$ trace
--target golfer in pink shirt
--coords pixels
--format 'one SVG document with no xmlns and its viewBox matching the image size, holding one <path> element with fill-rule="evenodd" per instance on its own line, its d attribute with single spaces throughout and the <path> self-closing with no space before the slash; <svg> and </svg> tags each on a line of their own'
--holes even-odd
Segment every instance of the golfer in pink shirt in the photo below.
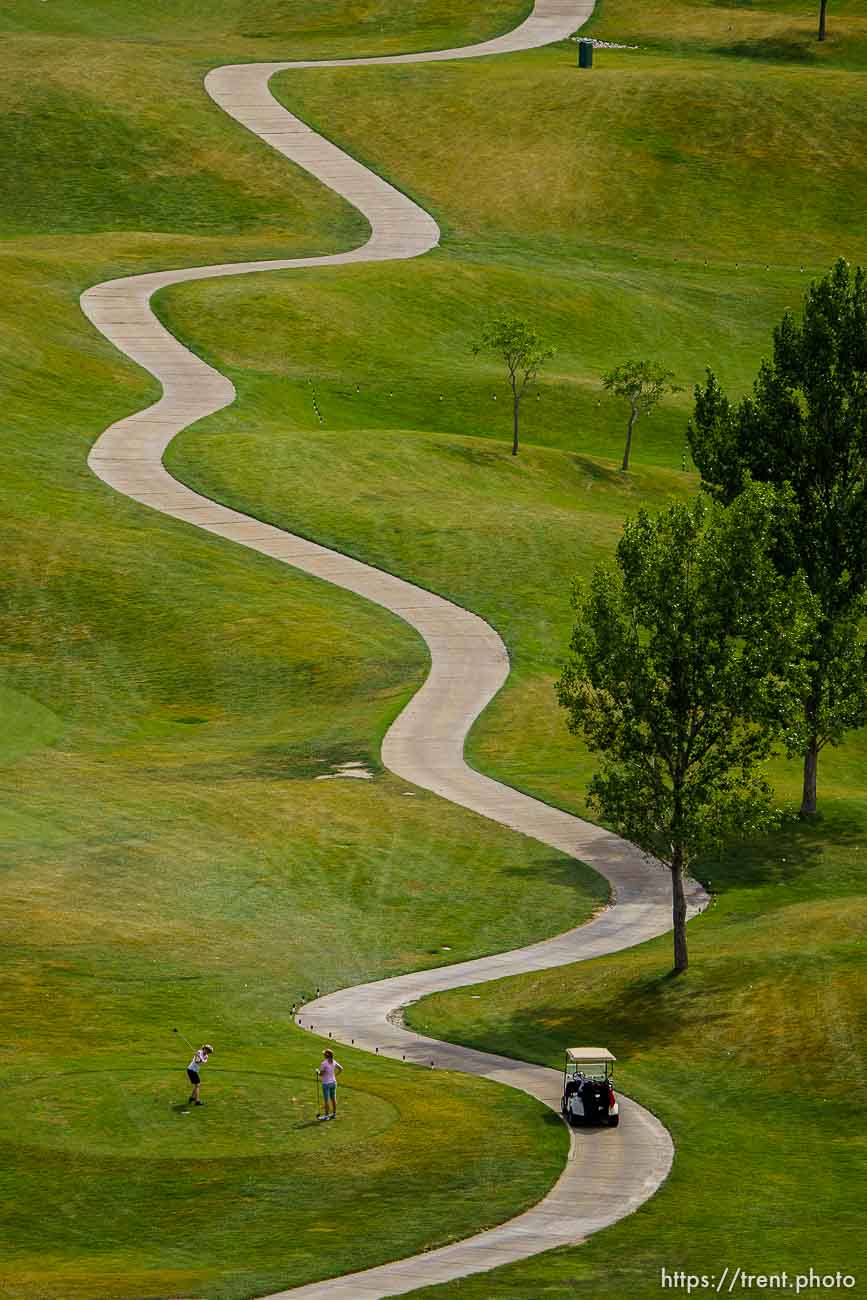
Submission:
<svg viewBox="0 0 867 1300">
<path fill-rule="evenodd" d="M 343 1067 L 334 1059 L 333 1051 L 325 1048 L 323 1060 L 317 1070 L 322 1086 L 323 1099 L 325 1112 L 319 1119 L 324 1120 L 332 1120 L 336 1118 L 336 1075 L 341 1072 Z M 329 1101 L 332 1109 L 329 1115 Z"/>
</svg>

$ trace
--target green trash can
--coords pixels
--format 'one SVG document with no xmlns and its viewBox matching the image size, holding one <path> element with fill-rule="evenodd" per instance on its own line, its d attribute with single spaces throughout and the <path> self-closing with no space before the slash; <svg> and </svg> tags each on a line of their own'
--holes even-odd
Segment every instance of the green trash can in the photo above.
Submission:
<svg viewBox="0 0 867 1300">
<path fill-rule="evenodd" d="M 586 39 L 579 40 L 578 61 L 579 68 L 592 68 L 593 60 L 593 44 L 592 40 Z"/>
</svg>

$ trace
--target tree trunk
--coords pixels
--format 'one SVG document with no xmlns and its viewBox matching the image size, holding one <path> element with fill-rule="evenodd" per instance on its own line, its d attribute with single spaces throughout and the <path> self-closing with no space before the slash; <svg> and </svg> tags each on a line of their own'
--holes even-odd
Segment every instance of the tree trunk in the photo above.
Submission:
<svg viewBox="0 0 867 1300">
<path fill-rule="evenodd" d="M 674 953 L 674 974 L 681 974 L 688 969 L 688 957 L 686 927 L 686 903 L 683 882 L 683 870 L 684 858 L 682 845 L 675 845 L 671 867 L 672 883 L 672 906 Z"/>
<path fill-rule="evenodd" d="M 637 416 L 637 411 L 633 406 L 629 420 L 626 444 L 621 469 L 623 473 L 628 470 L 634 424 Z"/>
<path fill-rule="evenodd" d="M 813 815 L 817 812 L 817 769 L 819 748 L 816 736 L 812 737 L 804 756 L 803 788 L 802 801 L 800 812 L 801 817 Z"/>
<path fill-rule="evenodd" d="M 818 39 L 820 42 L 825 40 L 826 26 L 826 16 L 827 0 L 820 0 L 819 24 L 818 31 Z"/>
<path fill-rule="evenodd" d="M 516 456 L 518 454 L 519 432 L 519 410 L 520 398 L 516 392 L 513 395 L 513 436 L 512 455 Z"/>
</svg>

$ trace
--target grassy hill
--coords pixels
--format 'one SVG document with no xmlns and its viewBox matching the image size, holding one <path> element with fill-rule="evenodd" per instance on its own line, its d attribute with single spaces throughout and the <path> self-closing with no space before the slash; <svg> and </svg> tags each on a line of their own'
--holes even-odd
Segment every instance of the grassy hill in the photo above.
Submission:
<svg viewBox="0 0 867 1300">
<path fill-rule="evenodd" d="M 418 263 L 170 291 L 159 301 L 166 320 L 228 368 L 242 395 L 239 405 L 179 439 L 169 458 L 180 476 L 222 499 L 419 580 L 484 613 L 506 636 L 514 677 L 473 733 L 472 757 L 486 770 L 578 811 L 592 762 L 564 733 L 550 690 L 568 637 L 568 582 L 613 548 L 624 513 L 691 493 L 697 482 L 683 455 L 689 390 L 641 425 L 632 474 L 617 473 L 625 416 L 599 389 L 601 371 L 629 354 L 659 356 L 688 388 L 710 363 L 732 392 L 746 392 L 782 311 L 798 309 L 806 284 L 840 253 L 864 263 L 867 123 L 860 80 L 864 26 L 856 12 L 837 11 L 835 41 L 814 57 L 784 57 L 780 44 L 807 43 L 811 18 L 784 10 L 665 5 L 650 42 L 650 11 L 608 2 L 590 30 L 597 36 L 643 44 L 641 51 L 600 52 L 590 77 L 575 72 L 572 46 L 474 65 L 364 71 L 351 81 L 330 70 L 285 75 L 274 84 L 286 105 L 432 208 L 444 230 L 443 248 Z M 858 1155 L 849 1138 L 863 1117 L 864 737 L 856 735 L 821 759 L 822 815 L 809 827 L 790 820 L 778 835 L 698 867 L 719 899 L 693 931 L 693 969 L 684 981 L 668 981 L 669 940 L 593 965 L 446 996 L 412 1009 L 412 1022 L 430 1032 L 557 1065 L 567 1040 L 607 1042 L 621 1058 L 623 1086 L 663 1116 L 679 1151 L 670 1183 L 639 1214 L 584 1246 L 439 1290 L 457 1296 L 656 1295 L 663 1266 L 707 1275 L 729 1263 L 759 1272 L 864 1271 L 854 1188 Z M 508 455 L 507 396 L 497 366 L 474 359 L 470 349 L 488 313 L 503 306 L 527 313 L 558 348 L 538 394 L 525 405 L 524 446 L 516 461 Z M 798 799 L 799 766 L 779 758 L 771 769 L 782 801 Z M 320 428 L 309 403 L 311 380 L 326 421 Z"/>
<path fill-rule="evenodd" d="M 428 66 L 283 73 L 272 84 L 286 105 L 431 208 L 444 228 L 443 247 L 413 263 L 273 275 L 174 288 L 159 296 L 158 307 L 173 329 L 233 376 L 241 401 L 177 440 L 167 458 L 180 477 L 232 504 L 432 586 L 490 618 L 510 645 L 514 678 L 475 730 L 475 760 L 509 780 L 578 808 L 587 768 L 558 719 L 550 690 L 568 638 L 570 579 L 613 548 L 625 512 L 695 491 L 696 479 L 686 459 L 684 431 L 694 385 L 710 364 L 732 393 L 747 390 L 782 312 L 798 308 L 808 281 L 841 254 L 867 261 L 863 213 L 867 124 L 860 77 L 842 59 L 817 70 L 709 53 L 705 38 L 713 7 L 694 6 L 691 46 L 599 52 L 592 75 L 578 72 L 571 44 L 502 59 Z M 502 307 L 529 315 L 557 349 L 537 392 L 524 405 L 524 452 L 510 458 L 508 394 L 496 362 L 471 355 L 486 317 Z M 632 476 L 618 474 L 626 412 L 600 389 L 602 371 L 630 354 L 663 358 L 686 389 L 639 425 Z M 631 39 L 635 11 L 607 4 L 591 29 L 602 39 Z M 832 753 L 823 760 L 825 775 L 856 793 L 850 759 Z M 861 25 L 841 14 L 838 26 L 857 47 Z M 798 772 L 780 767 L 778 777 L 791 795 Z M 671 5 L 672 23 L 687 24 L 686 8 Z M 325 418 L 321 427 L 312 406 L 311 383 Z M 791 21 L 775 7 L 767 20 Z"/>
<path fill-rule="evenodd" d="M 0 333 L 6 440 L 4 601 L 0 612 L 5 958 L 4 1285 L 13 1297 L 243 1296 L 387 1258 L 495 1221 L 540 1193 L 563 1157 L 563 1136 L 518 1097 L 501 1104 L 496 1131 L 484 1120 L 491 1089 L 340 1053 L 349 1067 L 345 1127 L 309 1130 L 315 1045 L 286 1024 L 295 998 L 334 985 L 513 945 L 571 925 L 599 901 L 598 882 L 568 861 L 407 787 L 379 769 L 376 742 L 425 669 L 423 646 L 394 619 L 299 575 L 173 523 L 112 494 L 85 470 L 87 446 L 111 420 L 155 396 L 154 384 L 95 335 L 76 307 L 81 288 L 116 274 L 219 260 L 324 253 L 358 241 L 365 227 L 352 211 L 223 116 L 200 89 L 204 72 L 222 62 L 427 49 L 505 31 L 527 4 L 390 3 L 256 3 L 37 6 L 14 0 L 3 9 L 5 198 L 0 226 L 7 292 Z M 826 49 L 784 58 L 778 44 L 808 46 L 812 15 L 786 6 L 640 5 L 606 0 L 592 33 L 644 47 L 599 55 L 592 75 L 578 74 L 573 45 L 482 63 L 288 74 L 274 84 L 287 105 L 431 207 L 445 231 L 442 249 L 412 264 L 274 275 L 176 288 L 158 301 L 172 327 L 236 381 L 240 402 L 179 439 L 169 455 L 175 473 L 214 496 L 429 585 L 491 618 L 509 643 L 515 677 L 475 731 L 471 755 L 484 769 L 579 810 L 588 761 L 563 734 L 550 689 L 567 638 L 569 581 L 614 546 L 624 514 L 695 490 L 682 447 L 688 392 L 639 427 L 633 475 L 616 473 L 625 419 L 598 386 L 601 370 L 634 352 L 663 357 L 687 386 L 711 363 L 735 392 L 746 388 L 776 319 L 839 253 L 864 262 L 864 23 L 856 4 L 834 4 Z M 827 1197 L 850 1182 L 849 1144 L 825 1142 L 828 1110 L 791 1100 L 797 1073 L 779 1063 L 834 1047 L 850 1112 L 861 1080 L 854 1050 L 853 948 L 836 918 L 862 888 L 864 746 L 858 737 L 822 762 L 823 819 L 705 870 L 726 895 L 696 930 L 694 984 L 665 985 L 666 943 L 605 963 L 611 1002 L 587 1009 L 562 975 L 453 1011 L 459 1031 L 547 1060 L 580 1023 L 632 1059 L 627 1081 L 670 1122 L 680 1152 L 674 1180 L 645 1212 L 581 1250 L 529 1266 L 502 1284 L 521 1297 L 580 1273 L 587 1295 L 633 1296 L 675 1241 L 648 1232 L 694 1202 L 697 1224 L 711 1156 L 726 1161 L 717 1189 L 747 1254 L 775 1218 L 801 1230 L 807 1152 L 821 1168 L 814 1199 L 835 1206 L 826 1250 L 848 1263 L 847 1208 Z M 487 314 L 502 304 L 532 314 L 558 347 L 539 394 L 527 404 L 522 455 L 509 458 L 503 377 L 469 350 Z M 780 1106 L 757 1127 L 731 1097 L 757 1067 L 723 1056 L 745 1022 L 755 1045 L 773 1037 Z M 186 1117 L 175 1025 L 216 1041 L 201 1113 Z M 369 764 L 372 782 L 314 781 L 348 759 Z M 820 1016 L 826 1033 L 808 1037 L 780 1000 Z M 707 1113 L 722 1103 L 728 1125 L 709 1149 Z M 798 772 L 780 764 L 778 786 L 791 796 Z M 689 1049 L 697 1068 L 671 1065 Z"/>
<path fill-rule="evenodd" d="M 244 1296 L 383 1259 L 463 1234 L 539 1197 L 563 1160 L 563 1134 L 539 1126 L 539 1108 L 507 1094 L 502 1106 L 514 1152 L 504 1173 L 499 1137 L 484 1124 L 492 1089 L 341 1053 L 347 1071 L 342 1124 L 310 1130 L 317 1042 L 289 1025 L 292 1002 L 323 988 L 513 945 L 516 931 L 538 938 L 588 914 L 601 897 L 598 880 L 568 860 L 406 787 L 380 770 L 377 739 L 426 670 L 424 647 L 405 627 L 370 606 L 164 519 L 110 492 L 85 469 L 88 445 L 109 422 L 155 396 L 155 385 L 98 338 L 77 307 L 80 290 L 109 276 L 154 267 L 338 247 L 365 234 L 357 216 L 219 114 L 200 88 L 205 69 L 220 62 L 282 53 L 287 6 L 261 6 L 258 19 L 277 36 L 244 35 L 250 6 L 208 6 L 211 30 L 186 6 L 116 10 L 116 6 L 4 7 L 4 184 L 2 259 L 7 290 L 0 328 L 0 368 L 4 389 L 4 557 L 0 674 L 5 1013 L 0 1061 L 4 1090 L 2 1275 L 9 1296 Z M 333 36 L 353 52 L 496 31 L 515 17 L 509 5 L 482 6 L 467 24 L 456 5 L 431 3 L 382 23 L 383 6 L 332 6 L 295 50 L 321 50 Z M 184 1115 L 186 1050 L 171 1030 L 215 1041 L 201 1112 Z M 368 764 L 372 781 L 315 781 L 350 759 Z M 320 1208 L 326 1197 L 341 1231 L 331 1238 Z M 344 1167 L 335 1187 L 331 1159 Z"/>
<path fill-rule="evenodd" d="M 690 972 L 672 980 L 668 937 L 614 958 L 531 977 L 478 986 L 474 1001 L 458 992 L 413 1007 L 410 1021 L 419 1030 L 559 1066 L 568 1042 L 599 1042 L 618 1055 L 617 1077 L 623 1090 L 649 1106 L 672 1131 L 677 1149 L 673 1172 L 660 1192 L 636 1214 L 575 1250 L 555 1252 L 480 1280 L 451 1284 L 429 1294 L 457 1300 L 536 1296 L 612 1296 L 648 1300 L 659 1293 L 663 1269 L 719 1278 L 726 1265 L 755 1274 L 779 1274 L 844 1273 L 862 1279 L 866 1263 L 857 1186 L 863 1157 L 865 978 L 864 854 L 867 819 L 855 799 L 830 799 L 817 826 L 792 825 L 771 840 L 748 845 L 724 860 L 704 863 L 699 872 L 718 896 L 709 913 L 690 926 Z M 818 1298 L 822 1287 L 803 1285 L 800 1293 Z"/>
</svg>

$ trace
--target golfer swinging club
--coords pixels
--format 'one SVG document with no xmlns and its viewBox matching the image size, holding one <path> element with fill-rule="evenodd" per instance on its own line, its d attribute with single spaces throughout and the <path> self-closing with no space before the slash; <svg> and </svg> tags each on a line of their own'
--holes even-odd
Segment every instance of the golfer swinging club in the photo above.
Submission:
<svg viewBox="0 0 867 1300">
<path fill-rule="evenodd" d="M 322 1086 L 324 1109 L 325 1113 L 318 1118 L 322 1121 L 336 1119 L 336 1074 L 342 1072 L 343 1067 L 334 1059 L 333 1052 L 329 1049 L 325 1049 L 323 1059 L 317 1070 Z M 329 1115 L 329 1101 L 331 1106 L 331 1112 Z"/>
<path fill-rule="evenodd" d="M 188 1078 L 193 1086 L 193 1090 L 187 1104 L 200 1105 L 204 1104 L 199 1097 L 199 1093 L 201 1081 L 199 1071 L 200 1067 L 207 1063 L 209 1056 L 215 1051 L 210 1044 L 204 1044 L 195 1054 L 187 1069 Z"/>
</svg>

